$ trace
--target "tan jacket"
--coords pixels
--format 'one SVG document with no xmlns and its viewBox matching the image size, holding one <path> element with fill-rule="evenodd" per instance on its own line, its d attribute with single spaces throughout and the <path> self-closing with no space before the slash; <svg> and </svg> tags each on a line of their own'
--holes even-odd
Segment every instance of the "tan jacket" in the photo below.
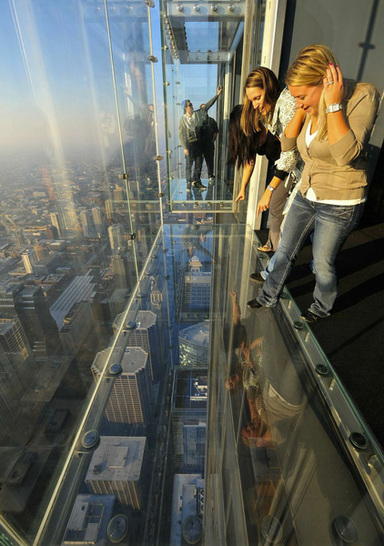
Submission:
<svg viewBox="0 0 384 546">
<path fill-rule="evenodd" d="M 329 199 L 346 200 L 364 198 L 366 190 L 368 161 L 364 153 L 365 146 L 368 142 L 376 117 L 379 104 L 379 94 L 376 88 L 370 84 L 357 84 L 350 81 L 348 86 L 352 91 L 351 95 L 343 101 L 343 106 L 350 129 L 339 141 L 332 145 L 328 145 L 328 140 L 319 141 L 315 136 L 308 149 L 305 142 L 305 136 L 309 120 L 309 115 L 305 121 L 303 127 L 297 138 L 289 138 L 282 136 L 282 150 L 287 151 L 294 149 L 297 141 L 297 147 L 305 164 L 302 174 L 302 183 L 300 189 L 304 196 L 310 185 L 319 200 Z"/>
</svg>

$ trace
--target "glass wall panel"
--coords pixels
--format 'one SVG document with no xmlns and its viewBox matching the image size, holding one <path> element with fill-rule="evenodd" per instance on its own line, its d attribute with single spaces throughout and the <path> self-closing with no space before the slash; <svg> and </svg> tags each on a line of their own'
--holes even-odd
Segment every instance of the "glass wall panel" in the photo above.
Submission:
<svg viewBox="0 0 384 546">
<path fill-rule="evenodd" d="M 16 542 L 31 544 L 40 537 L 65 471 L 69 455 L 73 453 L 79 468 L 68 474 L 67 497 L 59 498 L 56 511 L 58 532 L 86 459 L 78 445 L 80 432 L 99 420 L 111 381 L 102 379 L 96 393 L 92 365 L 98 353 L 112 351 L 108 358 L 117 357 L 115 339 L 116 317 L 121 314 L 135 291 L 142 297 L 137 281 L 144 267 L 151 271 L 148 254 L 156 239 L 161 221 L 161 190 L 156 116 L 149 21 L 150 3 L 138 2 L 71 0 L 59 3 L 45 0 L 13 0 L 0 5 L 0 75 L 2 91 L 0 142 L 1 257 L 0 261 L 0 508 L 2 525 Z M 162 297 L 153 280 L 152 292 Z"/>
<path fill-rule="evenodd" d="M 91 506 L 98 505 L 103 514 L 100 518 L 98 532 L 105 533 L 107 525 L 116 516 L 123 518 L 129 529 L 129 541 L 168 544 L 172 533 L 180 533 L 178 504 L 180 497 L 173 492 L 179 488 L 183 497 L 185 489 L 188 516 L 195 516 L 201 525 L 204 501 L 204 472 L 206 437 L 207 375 L 210 331 L 209 312 L 212 272 L 215 249 L 215 227 L 202 223 L 191 225 L 169 225 L 158 235 L 152 251 L 148 256 L 139 284 L 127 309 L 116 315 L 113 325 L 114 337 L 109 347 L 97 353 L 90 367 L 91 376 L 96 386 L 70 449 L 44 521 L 35 543 L 66 543 L 92 531 L 87 518 L 81 520 L 81 533 L 77 527 L 82 510 L 88 513 Z M 188 492 L 192 488 L 201 510 L 188 508 Z"/>
</svg>

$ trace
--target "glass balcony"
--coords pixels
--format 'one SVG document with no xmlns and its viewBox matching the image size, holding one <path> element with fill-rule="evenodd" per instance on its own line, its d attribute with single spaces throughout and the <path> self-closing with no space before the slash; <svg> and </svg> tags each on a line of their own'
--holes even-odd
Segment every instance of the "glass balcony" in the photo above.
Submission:
<svg viewBox="0 0 384 546">
<path fill-rule="evenodd" d="M 170 0 L 162 3 L 163 37 L 163 70 L 167 127 L 166 138 L 169 202 L 170 210 L 175 213 L 183 213 L 196 210 L 220 213 L 232 211 L 233 195 L 238 183 L 234 166 L 229 163 L 228 148 L 228 129 L 230 112 L 236 102 L 241 102 L 240 84 L 241 70 L 248 71 L 247 58 L 258 59 L 264 19 L 264 2 L 247 3 L 242 1 L 198 2 L 189 0 L 181 2 Z M 199 136 L 203 149 L 201 178 L 195 163 L 190 178 L 186 172 L 189 157 L 185 155 L 185 143 L 181 137 L 181 118 L 185 112 L 183 106 L 188 100 L 196 111 L 211 100 L 215 100 L 205 114 L 207 118 Z M 248 41 L 244 41 L 244 28 L 254 29 Z M 217 98 L 216 93 L 218 83 L 224 88 L 222 94 Z M 204 187 L 193 186 L 199 177 Z"/>
<path fill-rule="evenodd" d="M 249 283 L 249 274 L 266 260 L 255 251 L 259 241 L 232 202 L 241 174 L 228 164 L 228 121 L 231 108 L 241 100 L 242 78 L 259 59 L 267 21 L 265 1 L 167 2 L 155 7 L 151 1 L 69 0 L 60 3 L 49 0 L 13 0 L 0 6 L 0 41 L 7 54 L 0 57 L 2 104 L 0 175 L 0 544 L 12 545 L 107 544 L 258 544 L 381 544 L 383 533 L 383 454 L 308 327 L 302 320 L 287 290 L 277 309 L 249 312 L 245 302 L 259 290 Z M 184 150 L 178 138 L 182 102 L 187 99 L 199 106 L 215 96 L 219 83 L 224 89 L 208 112 L 219 128 L 214 145 L 214 173 L 204 164 L 201 179 L 206 188 L 187 187 Z"/>
</svg>

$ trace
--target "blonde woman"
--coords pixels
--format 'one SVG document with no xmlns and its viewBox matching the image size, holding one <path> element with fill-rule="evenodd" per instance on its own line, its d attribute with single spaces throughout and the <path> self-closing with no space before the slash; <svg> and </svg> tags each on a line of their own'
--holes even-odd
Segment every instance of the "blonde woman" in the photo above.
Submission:
<svg viewBox="0 0 384 546">
<path fill-rule="evenodd" d="M 287 216 L 281 241 L 275 257 L 275 267 L 268 277 L 258 298 L 247 302 L 250 308 L 275 305 L 297 255 L 310 234 L 314 232 L 312 245 L 316 280 L 313 303 L 301 316 L 306 321 L 312 323 L 329 315 L 337 295 L 337 280 L 334 260 L 350 232 L 356 227 L 361 216 L 366 198 L 368 162 L 364 154 L 375 120 L 379 103 L 378 90 L 370 84 L 344 80 L 341 70 L 333 53 L 327 46 L 316 44 L 302 49 L 287 73 L 286 81 L 289 91 L 296 100 L 297 111 L 282 138 L 282 149 L 287 151 L 298 149 L 304 162 L 301 185 Z"/>
<path fill-rule="evenodd" d="M 259 147 L 258 154 L 265 153 L 269 159 L 274 159 L 274 174 L 257 206 L 257 215 L 269 209 L 270 217 L 270 226 L 267 243 L 258 249 L 265 252 L 276 251 L 280 235 L 280 228 L 283 218 L 283 212 L 289 189 L 289 185 L 285 183 L 289 173 L 294 173 L 291 180 L 300 178 L 300 171 L 296 167 L 299 157 L 296 150 L 280 153 L 280 144 L 279 140 L 284 130 L 295 113 L 296 108 L 295 101 L 286 88 L 281 92 L 276 75 L 269 69 L 265 67 L 258 67 L 248 75 L 244 88 L 244 102 L 241 115 L 240 126 L 247 140 L 257 139 Z M 245 192 L 254 168 L 254 161 L 244 162 L 241 188 L 234 202 L 245 200 Z M 278 152 L 276 158 L 276 148 L 272 141 L 278 139 Z M 262 150 L 265 142 L 266 151 Z M 272 147 L 271 152 L 267 152 Z"/>
</svg>

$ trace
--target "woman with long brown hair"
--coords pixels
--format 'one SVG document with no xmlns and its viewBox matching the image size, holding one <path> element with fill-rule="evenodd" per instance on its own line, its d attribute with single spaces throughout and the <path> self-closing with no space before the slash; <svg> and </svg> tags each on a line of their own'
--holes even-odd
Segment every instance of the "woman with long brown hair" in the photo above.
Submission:
<svg viewBox="0 0 384 546">
<path fill-rule="evenodd" d="M 260 147 L 270 135 L 279 140 L 289 122 L 295 113 L 296 109 L 295 101 L 286 88 L 281 92 L 277 78 L 271 70 L 265 67 L 258 67 L 248 75 L 244 88 L 244 99 L 240 122 L 241 128 L 247 140 L 258 139 Z M 273 164 L 275 169 L 274 174 L 257 206 L 257 215 L 269 209 L 270 217 L 270 225 L 268 239 L 265 245 L 258 249 L 265 252 L 276 251 L 280 235 L 280 228 L 283 218 L 283 211 L 291 184 L 286 183 L 291 172 L 290 182 L 300 179 L 300 168 L 297 167 L 299 156 L 296 150 L 280 153 L 280 148 Z M 245 191 L 253 171 L 254 161 L 244 162 L 241 187 L 235 201 L 245 200 Z"/>
</svg>

